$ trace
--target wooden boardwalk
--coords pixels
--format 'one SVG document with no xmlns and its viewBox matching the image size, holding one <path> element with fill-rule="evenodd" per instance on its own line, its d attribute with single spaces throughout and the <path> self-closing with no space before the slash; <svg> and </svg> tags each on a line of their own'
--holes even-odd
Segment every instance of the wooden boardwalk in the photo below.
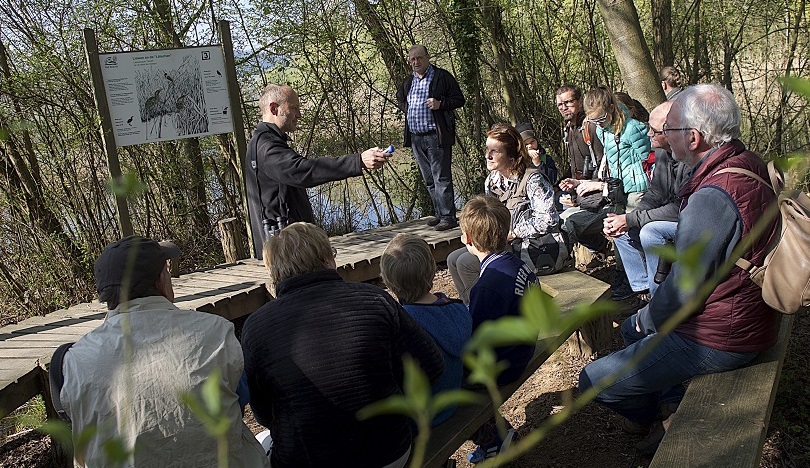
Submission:
<svg viewBox="0 0 810 468">
<path fill-rule="evenodd" d="M 97 302 L 81 304 L 40 317 L 31 318 L 10 326 L 0 328 L 0 417 L 4 416 L 38 394 L 47 395 L 47 371 L 51 355 L 60 344 L 77 340 L 102 323 L 106 315 L 106 306 Z M 193 272 L 172 280 L 177 307 L 214 313 L 233 320 L 248 314 L 267 302 L 268 297 L 264 284 L 267 279 L 267 273 L 262 263 L 254 258 Z M 330 238 L 337 251 L 338 270 L 345 279 L 352 281 L 364 281 L 378 277 L 380 257 L 387 244 L 397 233 L 406 232 L 422 236 L 433 248 L 436 261 L 444 261 L 451 251 L 461 246 L 459 228 L 438 233 L 426 226 L 423 220 L 416 220 L 387 227 Z"/>
</svg>

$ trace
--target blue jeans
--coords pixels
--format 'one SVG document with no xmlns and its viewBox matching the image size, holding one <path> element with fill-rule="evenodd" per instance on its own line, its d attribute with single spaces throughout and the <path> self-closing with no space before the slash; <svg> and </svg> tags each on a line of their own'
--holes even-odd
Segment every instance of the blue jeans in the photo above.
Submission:
<svg viewBox="0 0 810 468">
<path fill-rule="evenodd" d="M 456 212 L 454 192 L 452 181 L 451 161 L 452 147 L 438 147 L 438 136 L 435 132 L 424 135 L 411 134 L 411 146 L 415 158 L 426 185 L 427 190 L 433 202 L 436 215 L 439 219 L 456 220 Z"/>
<path fill-rule="evenodd" d="M 650 247 L 658 247 L 674 241 L 677 228 L 677 222 L 665 221 L 654 221 L 646 224 L 640 229 L 632 229 L 625 234 L 614 239 L 614 244 L 620 255 L 627 276 L 633 291 L 638 292 L 649 289 L 651 297 L 659 285 L 653 282 L 659 259 L 658 254 L 652 251 Z"/>
<path fill-rule="evenodd" d="M 738 368 L 748 363 L 756 357 L 757 352 L 741 353 L 722 351 L 698 344 L 673 332 L 669 334 L 639 362 L 621 374 L 616 381 L 598 394 L 596 401 L 634 422 L 643 425 L 655 422 L 660 404 L 680 402 L 684 392 L 682 385 L 684 381 L 698 375 L 715 373 Z M 581 372 L 579 378 L 579 390 L 584 391 L 620 370 L 641 350 L 650 346 L 649 342 L 655 335 L 643 335 L 635 330 L 636 314 L 623 321 L 621 332 L 626 344 L 625 348 L 590 363 Z"/>
</svg>

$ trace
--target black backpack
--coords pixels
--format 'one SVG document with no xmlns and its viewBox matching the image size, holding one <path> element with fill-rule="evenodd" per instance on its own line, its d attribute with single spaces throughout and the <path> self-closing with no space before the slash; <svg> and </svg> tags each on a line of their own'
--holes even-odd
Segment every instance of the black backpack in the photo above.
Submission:
<svg viewBox="0 0 810 468">
<path fill-rule="evenodd" d="M 60 345 L 56 350 L 51 358 L 49 370 L 49 384 L 52 404 L 59 418 L 69 422 L 70 419 L 63 407 L 61 402 L 60 395 L 61 390 L 64 383 L 64 377 L 62 365 L 65 355 L 75 342 L 71 342 Z"/>
</svg>

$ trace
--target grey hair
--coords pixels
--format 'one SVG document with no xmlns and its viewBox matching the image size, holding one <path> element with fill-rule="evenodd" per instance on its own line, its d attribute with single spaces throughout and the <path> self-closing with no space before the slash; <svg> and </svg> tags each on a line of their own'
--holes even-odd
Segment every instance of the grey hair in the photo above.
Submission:
<svg viewBox="0 0 810 468">
<path fill-rule="evenodd" d="M 684 127 L 690 127 L 699 131 L 709 145 L 718 146 L 740 137 L 741 112 L 733 95 L 726 89 L 716 84 L 698 84 L 687 88 L 676 96 L 675 100 L 679 103 L 681 123 Z"/>
<path fill-rule="evenodd" d="M 290 91 L 293 89 L 288 86 L 276 84 L 269 84 L 264 89 L 259 100 L 259 107 L 261 112 L 264 113 L 271 103 L 283 104 L 286 101 Z"/>
</svg>

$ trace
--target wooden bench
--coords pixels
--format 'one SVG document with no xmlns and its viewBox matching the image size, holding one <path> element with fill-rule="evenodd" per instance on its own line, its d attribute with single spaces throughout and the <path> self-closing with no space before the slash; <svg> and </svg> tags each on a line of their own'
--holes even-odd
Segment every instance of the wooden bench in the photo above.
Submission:
<svg viewBox="0 0 810 468">
<path fill-rule="evenodd" d="M 102 323 L 106 314 L 106 306 L 97 302 L 76 305 L 41 317 L 33 317 L 12 325 L 0 328 L 0 419 L 38 395 L 43 395 L 49 418 L 53 412 L 48 393 L 48 368 L 52 354 L 60 344 L 77 340 Z M 262 263 L 254 258 L 189 273 L 173 279 L 175 303 L 178 307 L 218 314 L 232 321 L 239 327 L 246 316 L 266 303 L 268 298 L 264 284 L 268 275 Z M 437 261 L 444 261 L 449 253 L 461 246 L 459 228 L 438 232 L 425 225 L 425 219 L 420 219 L 372 230 L 334 237 L 330 239 L 339 252 L 337 256 L 338 272 L 348 281 L 365 281 L 379 276 L 379 259 L 388 242 L 399 232 L 408 232 L 422 236 L 432 248 Z"/>
<path fill-rule="evenodd" d="M 676 467 L 749 468 L 759 468 L 762 451 L 795 316 L 783 315 L 778 342 L 774 347 L 758 356 L 756 360 L 748 366 L 730 371 L 696 377 L 691 380 L 684 398 L 677 411 L 672 417 L 670 426 L 651 463 L 650 468 Z"/>
<path fill-rule="evenodd" d="M 439 467 L 486 421 L 494 415 L 495 408 L 485 391 L 480 390 L 486 403 L 467 406 L 460 406 L 451 418 L 432 430 L 423 467 Z M 562 345 L 568 340 L 571 351 L 578 354 L 589 350 L 596 345 L 588 341 L 594 336 L 608 336 L 612 326 L 610 317 L 603 317 L 579 330 L 573 329 L 564 330 L 557 336 L 541 338 L 537 343 L 535 353 L 526 370 L 516 382 L 499 388 L 504 402 Z M 563 313 L 578 304 L 594 302 L 609 295 L 609 285 L 576 270 L 570 270 L 540 278 L 542 290 L 555 298 Z"/>
</svg>

